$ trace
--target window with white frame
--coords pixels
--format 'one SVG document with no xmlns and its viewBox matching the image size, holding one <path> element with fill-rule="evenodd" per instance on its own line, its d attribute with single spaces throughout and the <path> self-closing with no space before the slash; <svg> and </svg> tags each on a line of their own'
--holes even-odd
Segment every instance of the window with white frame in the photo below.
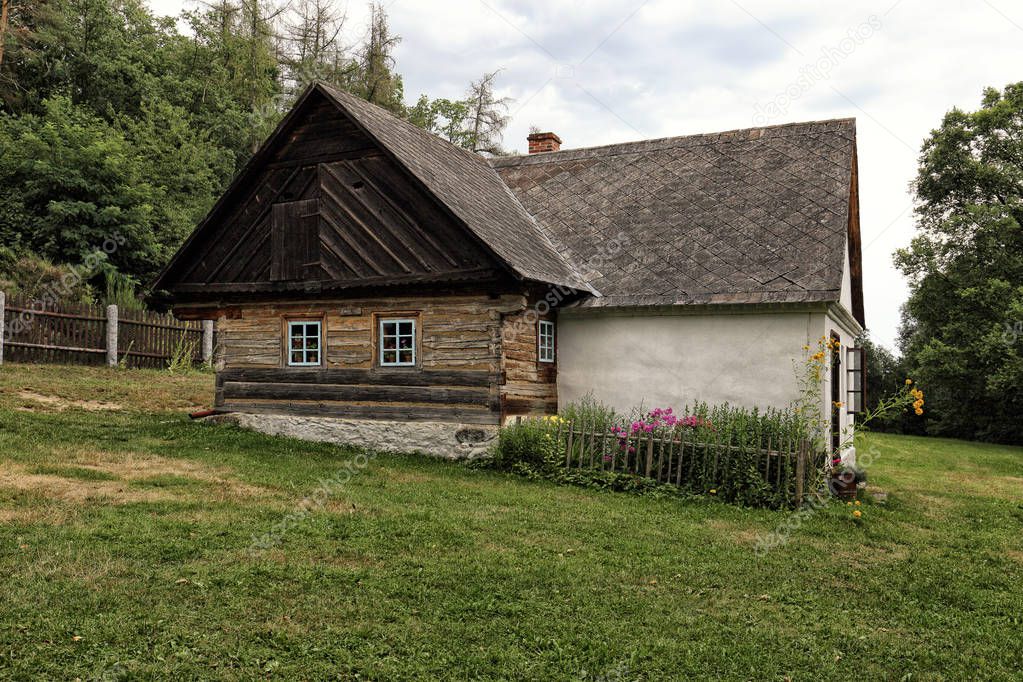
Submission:
<svg viewBox="0 0 1023 682">
<path fill-rule="evenodd" d="M 538 358 L 540 362 L 551 363 L 555 362 L 555 325 L 552 321 L 541 320 L 538 324 Z"/>
<path fill-rule="evenodd" d="M 288 331 L 288 366 L 319 366 L 321 362 L 321 321 L 289 321 L 287 325 Z"/>
<path fill-rule="evenodd" d="M 381 366 L 414 366 L 416 362 L 416 321 L 412 319 L 381 319 L 379 323 L 380 327 L 379 334 L 379 362 Z"/>
</svg>

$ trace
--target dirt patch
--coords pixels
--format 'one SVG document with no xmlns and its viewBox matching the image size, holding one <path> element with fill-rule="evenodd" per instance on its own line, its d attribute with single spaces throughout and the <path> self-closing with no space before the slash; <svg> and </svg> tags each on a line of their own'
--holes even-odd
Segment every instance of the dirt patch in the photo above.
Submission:
<svg viewBox="0 0 1023 682">
<path fill-rule="evenodd" d="M 196 493 L 186 487 L 172 486 L 141 486 L 137 484 L 161 477 L 174 476 L 204 484 L 202 496 L 215 498 L 261 497 L 270 493 L 266 489 L 239 481 L 226 470 L 194 462 L 133 453 L 85 452 L 61 458 L 61 463 L 113 475 L 120 480 L 88 480 L 79 476 L 67 477 L 49 473 L 34 473 L 24 466 L 8 463 L 0 474 L 0 487 L 36 493 L 48 498 L 77 502 L 98 498 L 115 503 L 149 502 L 183 498 Z"/>
<path fill-rule="evenodd" d="M 143 501 L 157 501 L 171 497 L 161 491 L 133 489 L 124 482 L 114 481 L 89 481 L 49 475 L 28 473 L 23 467 L 10 466 L 0 473 L 0 487 L 38 494 L 46 498 L 78 503 L 88 500 L 100 498 L 122 504 Z"/>
<path fill-rule="evenodd" d="M 755 545 L 766 534 L 763 530 L 756 527 L 752 527 L 747 524 L 734 522 L 721 519 L 709 519 L 704 522 L 704 525 L 714 530 L 716 538 L 724 537 L 732 539 L 738 544 L 745 545 Z"/>
<path fill-rule="evenodd" d="M 89 411 L 115 411 L 123 409 L 121 405 L 109 402 L 86 400 L 69 400 L 54 396 L 37 393 L 27 390 L 22 390 L 17 393 L 19 398 L 37 403 L 55 411 L 63 411 L 67 409 L 83 409 Z M 18 409 L 24 411 L 34 411 L 30 407 L 22 406 Z"/>
</svg>

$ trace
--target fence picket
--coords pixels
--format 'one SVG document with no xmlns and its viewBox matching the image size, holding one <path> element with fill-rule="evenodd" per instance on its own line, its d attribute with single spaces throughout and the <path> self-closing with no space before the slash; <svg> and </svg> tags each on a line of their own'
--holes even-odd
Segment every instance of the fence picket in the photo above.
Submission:
<svg viewBox="0 0 1023 682">
<path fill-rule="evenodd" d="M 711 434 L 696 432 L 667 433 L 639 432 L 617 436 L 593 423 L 568 423 L 557 426 L 556 437 L 565 447 L 565 467 L 571 468 L 619 471 L 645 477 L 703 494 L 717 488 L 722 498 L 735 495 L 744 483 L 739 472 L 746 469 L 740 462 L 751 463 L 764 482 L 774 489 L 776 504 L 801 504 L 806 496 L 811 464 L 811 448 L 808 442 L 788 436 L 776 443 L 772 434 L 717 429 Z M 814 454 L 812 464 L 817 467 L 818 457 Z"/>
<path fill-rule="evenodd" d="M 118 309 L 116 331 L 118 341 L 113 353 L 107 354 L 107 309 L 89 304 L 52 304 L 40 299 L 33 300 L 23 296 L 10 296 L 4 301 L 8 333 L 5 339 L 5 360 L 10 362 L 48 363 L 101 365 L 109 361 L 127 360 L 128 366 L 162 368 L 168 364 L 180 344 L 190 349 L 195 364 L 202 362 L 203 348 L 212 342 L 212 330 L 207 336 L 201 322 L 179 322 L 168 314 Z"/>
</svg>

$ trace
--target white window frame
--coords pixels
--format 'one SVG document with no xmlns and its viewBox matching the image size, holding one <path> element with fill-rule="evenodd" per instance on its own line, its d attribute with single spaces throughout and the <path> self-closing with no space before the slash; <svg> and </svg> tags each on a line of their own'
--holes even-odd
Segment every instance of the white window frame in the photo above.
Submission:
<svg viewBox="0 0 1023 682">
<path fill-rule="evenodd" d="M 380 318 L 378 324 L 378 362 L 381 367 L 415 367 L 417 362 L 417 320 L 413 318 Z M 411 336 L 411 362 L 400 362 L 401 350 L 410 350 L 400 348 L 400 339 L 409 335 L 399 334 L 397 325 L 394 335 L 385 334 L 383 325 L 392 323 L 398 325 L 405 323 L 411 324 L 412 331 Z M 384 341 L 385 337 L 393 337 L 395 341 L 395 349 L 385 349 Z M 394 350 L 396 362 L 385 362 L 385 350 Z"/>
<path fill-rule="evenodd" d="M 287 320 L 287 338 L 286 355 L 287 365 L 293 367 L 312 367 L 321 366 L 323 355 L 323 329 L 321 320 Z M 317 334 L 313 336 L 306 333 L 306 325 L 315 325 Z M 296 351 L 302 352 L 303 362 L 294 362 L 292 355 Z M 293 348 L 293 342 L 294 338 L 302 338 L 302 348 Z M 308 348 L 308 341 L 313 338 L 317 339 L 316 349 Z M 316 362 L 308 361 L 309 353 L 316 353 Z M 293 330 L 301 326 L 303 330 L 300 336 L 296 335 Z"/>
<path fill-rule="evenodd" d="M 548 320 L 540 320 L 538 323 L 537 333 L 538 355 L 538 361 L 542 363 L 554 363 L 556 358 L 555 329 L 555 323 Z"/>
</svg>

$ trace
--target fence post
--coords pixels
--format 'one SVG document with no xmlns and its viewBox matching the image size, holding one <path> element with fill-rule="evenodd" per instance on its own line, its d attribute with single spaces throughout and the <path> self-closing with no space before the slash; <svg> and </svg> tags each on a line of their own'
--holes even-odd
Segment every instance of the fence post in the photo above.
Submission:
<svg viewBox="0 0 1023 682">
<path fill-rule="evenodd" d="M 4 292 L 0 290 L 0 365 L 2 365 L 4 357 L 4 344 L 6 332 L 5 317 L 5 307 L 6 301 Z"/>
<path fill-rule="evenodd" d="M 115 368 L 118 364 L 118 308 L 116 304 L 107 305 L 106 312 L 107 323 L 106 334 L 106 353 L 107 365 Z"/>
<path fill-rule="evenodd" d="M 206 365 L 211 365 L 213 358 L 213 346 L 214 324 L 214 320 L 202 320 L 202 362 Z"/>
<path fill-rule="evenodd" d="M 648 434 L 646 457 L 645 476 L 649 478 L 653 467 L 653 453 L 654 437 L 652 432 Z"/>
<path fill-rule="evenodd" d="M 805 440 L 801 440 L 798 449 L 796 467 L 796 480 L 795 484 L 796 502 L 797 506 L 801 506 L 803 500 L 807 453 L 808 447 Z"/>
</svg>

